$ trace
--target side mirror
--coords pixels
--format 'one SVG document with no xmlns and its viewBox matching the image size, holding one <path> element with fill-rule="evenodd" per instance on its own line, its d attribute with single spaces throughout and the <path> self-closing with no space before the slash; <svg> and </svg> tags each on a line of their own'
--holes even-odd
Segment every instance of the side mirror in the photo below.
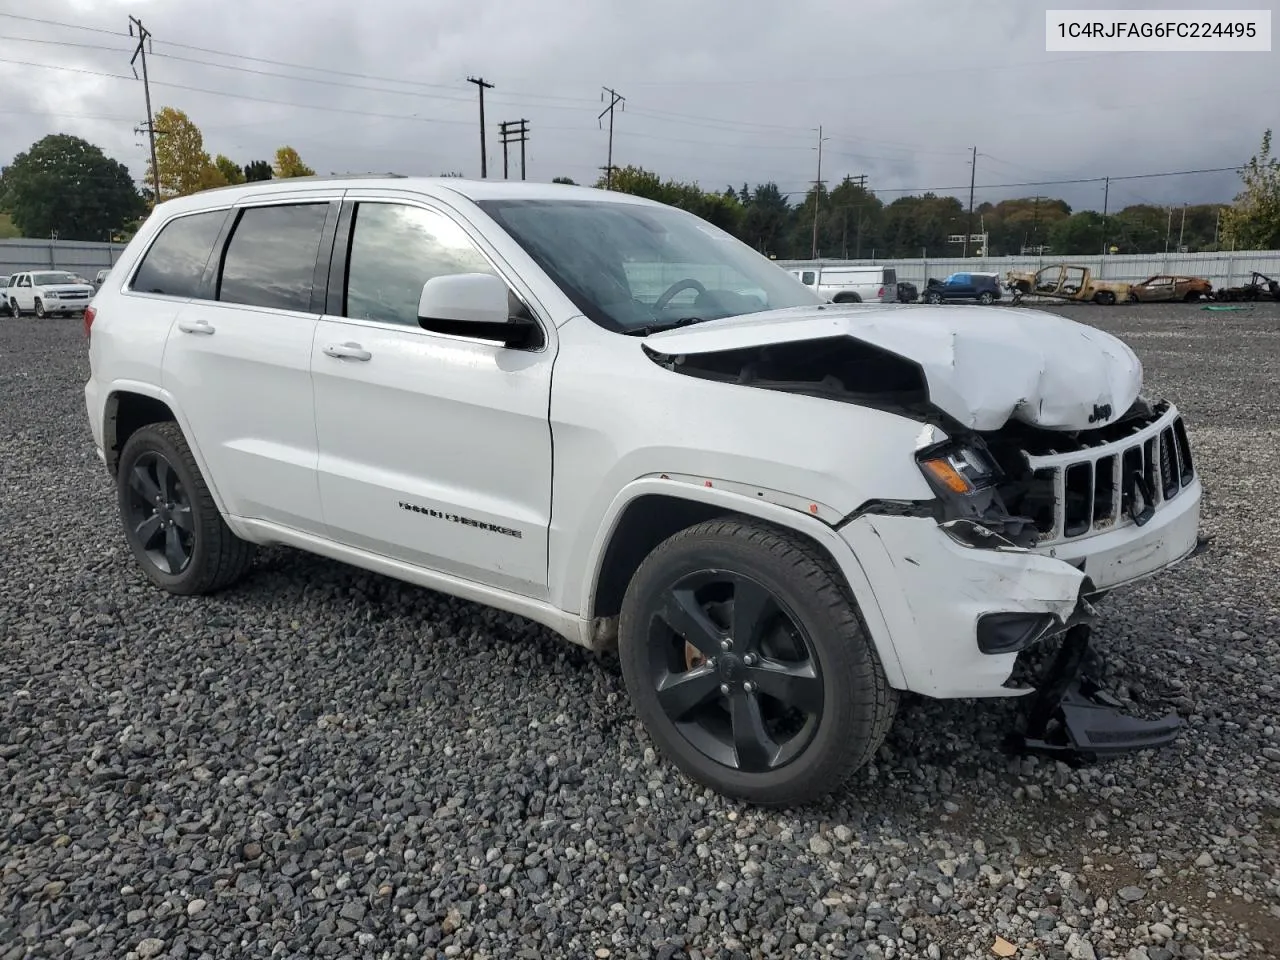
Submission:
<svg viewBox="0 0 1280 960">
<path fill-rule="evenodd" d="M 503 280 L 490 274 L 473 273 L 434 277 L 425 283 L 421 292 L 418 310 L 418 322 L 423 329 L 446 334 L 499 342 L 507 348 L 522 348 L 530 346 L 537 340 L 541 328 L 529 317 L 512 316 L 510 291 Z"/>
</svg>

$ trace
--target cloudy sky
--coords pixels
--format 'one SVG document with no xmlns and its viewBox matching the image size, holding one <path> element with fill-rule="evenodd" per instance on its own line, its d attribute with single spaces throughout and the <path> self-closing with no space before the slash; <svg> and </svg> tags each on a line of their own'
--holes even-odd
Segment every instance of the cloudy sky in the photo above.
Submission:
<svg viewBox="0 0 1280 960">
<path fill-rule="evenodd" d="M 615 121 L 614 159 L 713 188 L 772 180 L 799 196 L 815 176 L 817 127 L 823 126 L 823 179 L 862 174 L 885 201 L 925 188 L 967 197 L 970 147 L 977 145 L 977 201 L 1036 194 L 1064 197 L 1075 206 L 1101 208 L 1102 183 L 1008 187 L 997 185 L 1226 167 L 1244 162 L 1258 147 L 1280 71 L 1276 53 L 1045 53 L 1044 5 L 1020 0 L 794 0 L 782 5 L 750 0 L 540 0 L 433 0 L 419 5 L 396 0 L 38 0 L 0 0 L 0 165 L 49 132 L 70 132 L 95 142 L 141 177 L 145 170 L 145 136 L 133 132 L 146 117 L 142 84 L 131 76 L 128 16 L 138 16 L 155 37 L 149 64 L 154 107 L 177 106 L 202 128 L 207 149 L 243 162 L 270 158 L 277 146 L 290 143 L 318 172 L 480 173 L 476 75 L 496 85 L 486 93 L 490 177 L 503 175 L 498 121 L 528 119 L 528 178 L 593 181 L 606 161 L 607 135 L 598 124 L 603 85 L 627 98 Z M 1227 173 L 1123 181 L 1111 184 L 1111 208 L 1142 202 L 1177 204 L 1231 199 L 1240 181 Z M 1246 5 L 1197 0 L 1200 8 Z M 1131 8 L 1168 6 L 1133 0 Z"/>
</svg>

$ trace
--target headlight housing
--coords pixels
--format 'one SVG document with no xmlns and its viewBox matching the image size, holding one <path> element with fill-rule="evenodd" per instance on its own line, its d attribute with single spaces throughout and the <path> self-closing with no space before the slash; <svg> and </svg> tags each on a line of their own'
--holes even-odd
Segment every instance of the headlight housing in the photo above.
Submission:
<svg viewBox="0 0 1280 960">
<path fill-rule="evenodd" d="M 942 497 L 967 497 L 992 486 L 1000 476 L 1000 470 L 989 454 L 975 445 L 963 443 L 948 443 L 921 451 L 917 456 L 920 468 L 932 488 Z"/>
</svg>

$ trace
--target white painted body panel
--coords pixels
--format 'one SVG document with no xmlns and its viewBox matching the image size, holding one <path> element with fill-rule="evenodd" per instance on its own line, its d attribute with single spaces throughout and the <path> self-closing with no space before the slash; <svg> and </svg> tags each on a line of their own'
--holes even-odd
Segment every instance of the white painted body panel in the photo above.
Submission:
<svg viewBox="0 0 1280 960">
<path fill-rule="evenodd" d="M 178 397 L 210 471 L 220 482 L 226 510 L 236 516 L 286 524 L 308 532 L 325 533 L 318 485 L 315 411 L 310 370 L 311 350 L 319 315 L 194 301 L 182 305 L 172 326 L 164 358 L 164 387 Z"/>
<path fill-rule="evenodd" d="M 1071 612 L 1084 576 L 1070 561 L 1083 560 L 1109 584 L 1121 584 L 1169 566 L 1194 547 L 1201 492 L 1198 479 L 1142 528 L 1130 524 L 1050 551 L 975 549 L 953 541 L 932 518 L 855 514 L 871 500 L 920 501 L 933 496 L 914 458 L 920 443 L 943 435 L 905 416 L 840 402 L 681 375 L 656 364 L 644 351 L 684 354 L 831 336 L 855 337 L 919 362 L 936 405 L 972 429 L 996 429 L 1012 417 L 1047 428 L 1077 429 L 1106 404 L 1113 410 L 1092 426 L 1124 413 L 1141 387 L 1141 365 L 1123 342 L 1053 315 L 966 307 L 811 307 L 721 320 L 643 338 L 610 332 L 588 320 L 526 253 L 471 202 L 483 197 L 544 196 L 643 204 L 649 201 L 591 190 L 529 184 L 401 180 L 376 188 L 363 181 L 293 184 L 278 194 L 406 198 L 442 210 L 460 224 L 539 319 L 548 341 L 542 349 L 523 351 L 389 324 L 136 294 L 127 287 L 140 254 L 165 218 L 270 193 L 275 187 L 230 188 L 163 204 L 130 245 L 97 296 L 85 398 L 96 446 L 103 451 L 111 396 L 123 390 L 166 402 L 182 427 L 229 526 L 246 539 L 287 544 L 528 617 L 579 643 L 590 643 L 598 572 L 617 522 L 638 496 L 675 496 L 789 526 L 826 550 L 847 580 L 892 685 L 938 697 L 1003 696 L 1013 657 L 980 655 L 973 637 L 977 617 L 989 611 Z M 326 345 L 356 343 L 368 360 L 335 359 Z M 186 333 L 179 325 L 203 321 L 214 334 Z M 517 538 L 476 524 L 521 531 Z"/>
</svg>

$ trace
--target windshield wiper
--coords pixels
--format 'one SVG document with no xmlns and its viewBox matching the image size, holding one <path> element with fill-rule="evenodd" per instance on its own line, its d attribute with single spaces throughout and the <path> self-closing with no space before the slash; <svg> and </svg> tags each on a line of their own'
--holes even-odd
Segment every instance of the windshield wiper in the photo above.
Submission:
<svg viewBox="0 0 1280 960">
<path fill-rule="evenodd" d="M 660 323 L 649 324 L 625 331 L 627 335 L 647 337 L 652 334 L 703 322 L 710 318 L 696 317 L 685 317 L 674 320 Z"/>
</svg>

